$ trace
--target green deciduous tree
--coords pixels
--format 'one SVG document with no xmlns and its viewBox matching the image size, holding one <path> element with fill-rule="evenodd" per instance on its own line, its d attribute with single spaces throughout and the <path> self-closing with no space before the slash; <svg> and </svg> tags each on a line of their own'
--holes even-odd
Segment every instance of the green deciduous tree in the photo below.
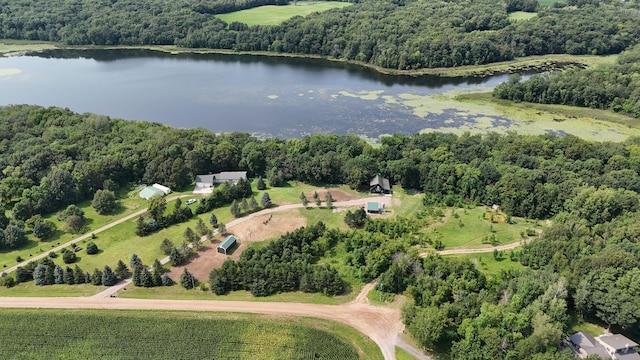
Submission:
<svg viewBox="0 0 640 360">
<path fill-rule="evenodd" d="M 116 208 L 116 197 L 114 192 L 109 190 L 97 190 L 93 198 L 92 205 L 95 210 L 101 215 L 108 214 L 115 212 Z"/>
</svg>

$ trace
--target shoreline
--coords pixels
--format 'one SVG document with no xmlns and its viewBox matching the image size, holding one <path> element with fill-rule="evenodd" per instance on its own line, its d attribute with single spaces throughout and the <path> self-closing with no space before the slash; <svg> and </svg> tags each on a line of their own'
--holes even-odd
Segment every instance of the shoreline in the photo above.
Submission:
<svg viewBox="0 0 640 360">
<path fill-rule="evenodd" d="M 125 45 L 111 46 L 82 45 L 76 46 L 66 45 L 50 42 L 41 42 L 21 40 L 0 39 L 0 56 L 23 56 L 50 50 L 117 50 L 121 49 L 157 51 L 169 54 L 209 54 L 236 55 L 309 59 L 321 60 L 358 66 L 372 70 L 384 75 L 417 77 L 427 75 L 445 78 L 474 77 L 481 78 L 501 74 L 533 71 L 537 72 L 565 70 L 571 68 L 584 68 L 603 63 L 613 63 L 618 55 L 599 56 L 583 55 L 553 54 L 518 58 L 508 61 L 479 65 L 470 65 L 447 68 L 425 68 L 413 70 L 405 70 L 389 69 L 358 61 L 339 59 L 323 56 L 267 52 L 239 51 L 216 49 L 183 48 L 172 45 L 157 45 L 129 46 Z"/>
</svg>

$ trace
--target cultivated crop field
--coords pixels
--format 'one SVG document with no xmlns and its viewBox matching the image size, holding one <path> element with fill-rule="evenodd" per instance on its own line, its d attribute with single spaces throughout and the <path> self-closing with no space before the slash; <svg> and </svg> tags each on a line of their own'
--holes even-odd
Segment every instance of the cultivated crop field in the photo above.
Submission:
<svg viewBox="0 0 640 360">
<path fill-rule="evenodd" d="M 302 1 L 283 6 L 268 5 L 250 9 L 238 11 L 226 14 L 217 15 L 217 17 L 226 22 L 230 23 L 235 21 L 244 23 L 250 26 L 257 25 L 277 25 L 290 18 L 297 16 L 305 16 L 315 12 L 320 12 L 334 8 L 340 8 L 351 5 L 350 3 L 344 2 Z"/>
<path fill-rule="evenodd" d="M 89 311 L 31 310 L 3 309 L 0 313 L 3 320 L 0 324 L 0 359 L 49 359 L 53 358 L 76 359 L 101 358 L 142 359 L 309 359 L 360 359 L 358 353 L 345 339 L 323 330 L 291 322 L 277 321 L 261 321 L 254 317 L 230 316 L 224 317 L 197 313 L 118 311 Z"/>
</svg>

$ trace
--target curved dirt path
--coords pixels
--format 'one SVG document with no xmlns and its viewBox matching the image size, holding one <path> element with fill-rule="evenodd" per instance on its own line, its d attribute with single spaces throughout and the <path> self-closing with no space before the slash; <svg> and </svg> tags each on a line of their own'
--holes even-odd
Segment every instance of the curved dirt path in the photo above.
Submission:
<svg viewBox="0 0 640 360">
<path fill-rule="evenodd" d="M 374 281 L 365 286 L 356 299 L 349 303 L 338 305 L 325 305 L 298 303 L 265 302 L 223 301 L 184 300 L 160 300 L 116 298 L 80 297 L 67 298 L 53 297 L 49 298 L 35 297 L 6 297 L 0 298 L 0 307 L 27 308 L 96 309 L 130 309 L 163 310 L 218 311 L 313 317 L 336 321 L 351 326 L 371 338 L 380 348 L 385 360 L 395 360 L 395 346 L 398 345 L 414 354 L 422 354 L 401 340 L 400 336 L 404 330 L 401 314 L 399 310 L 368 304 L 367 294 L 375 285 Z M 423 355 L 419 359 L 431 360 Z"/>
</svg>

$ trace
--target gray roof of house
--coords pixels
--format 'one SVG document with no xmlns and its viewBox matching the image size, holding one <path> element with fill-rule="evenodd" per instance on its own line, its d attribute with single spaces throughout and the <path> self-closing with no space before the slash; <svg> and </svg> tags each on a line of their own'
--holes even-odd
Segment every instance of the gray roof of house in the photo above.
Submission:
<svg viewBox="0 0 640 360">
<path fill-rule="evenodd" d="M 582 332 L 578 332 L 570 336 L 569 340 L 574 344 L 584 349 L 587 348 L 591 348 L 595 347 L 599 345 L 593 336 L 587 333 Z"/>
<path fill-rule="evenodd" d="M 620 334 L 615 334 L 617 335 L 601 336 L 597 339 L 602 343 L 605 344 L 617 350 L 624 349 L 628 347 L 630 348 L 637 347 L 639 344 L 630 339 Z"/>
<path fill-rule="evenodd" d="M 213 182 L 214 176 L 213 174 L 209 174 L 207 175 L 196 175 L 195 182 L 198 183 L 203 183 L 212 184 Z"/>
<path fill-rule="evenodd" d="M 596 355 L 603 359 L 610 359 L 610 355 L 609 354 L 603 346 L 594 346 L 596 347 L 582 348 L 585 353 L 589 356 Z"/>
<path fill-rule="evenodd" d="M 383 177 L 379 174 L 378 174 L 370 181 L 370 186 L 374 186 L 379 185 L 384 189 L 386 190 L 390 190 L 391 189 L 389 181 L 389 179 Z"/>
<path fill-rule="evenodd" d="M 214 176 L 215 181 L 213 182 L 235 182 L 242 178 L 247 180 L 247 172 L 245 171 L 229 171 L 225 172 L 222 172 L 211 175 Z"/>
<path fill-rule="evenodd" d="M 637 351 L 633 350 L 632 352 L 624 353 L 616 353 L 614 354 L 614 358 L 620 360 L 640 360 L 640 355 Z"/>
</svg>

